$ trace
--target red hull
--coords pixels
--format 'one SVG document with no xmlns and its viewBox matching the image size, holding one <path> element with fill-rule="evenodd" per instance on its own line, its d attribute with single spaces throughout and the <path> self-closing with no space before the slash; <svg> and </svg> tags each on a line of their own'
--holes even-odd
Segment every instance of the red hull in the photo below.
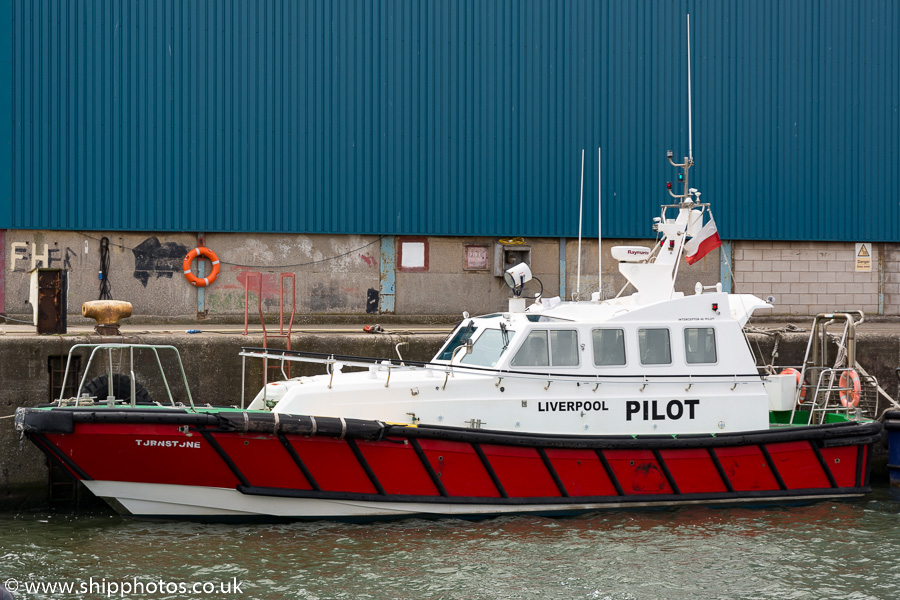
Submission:
<svg viewBox="0 0 900 600">
<path fill-rule="evenodd" d="M 166 424 L 167 414 L 154 413 L 154 424 L 121 410 L 122 419 L 87 417 L 103 411 L 83 411 L 72 420 L 71 432 L 25 430 L 42 449 L 81 479 L 237 489 L 245 495 L 401 502 L 486 503 L 526 505 L 615 504 L 646 500 L 675 505 L 689 502 L 791 498 L 854 496 L 868 491 L 869 455 L 878 433 L 879 424 L 803 427 L 738 435 L 669 437 L 577 438 L 530 436 L 462 429 L 387 426 L 374 423 L 361 435 L 346 421 L 330 432 L 323 431 L 321 418 L 306 435 L 273 422 L 268 414 L 242 431 L 229 430 L 242 422 L 232 414 L 227 421 L 210 415 L 192 415 L 194 424 L 186 426 L 184 414 Z"/>
</svg>

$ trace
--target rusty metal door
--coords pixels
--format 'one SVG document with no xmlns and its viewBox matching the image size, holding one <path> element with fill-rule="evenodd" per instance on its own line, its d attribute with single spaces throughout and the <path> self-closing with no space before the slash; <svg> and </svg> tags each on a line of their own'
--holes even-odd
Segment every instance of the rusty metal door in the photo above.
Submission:
<svg viewBox="0 0 900 600">
<path fill-rule="evenodd" d="M 42 268 L 37 270 L 38 290 L 37 323 L 37 334 L 65 334 L 67 330 L 66 308 L 67 300 L 67 272 L 62 269 L 48 269 Z"/>
</svg>

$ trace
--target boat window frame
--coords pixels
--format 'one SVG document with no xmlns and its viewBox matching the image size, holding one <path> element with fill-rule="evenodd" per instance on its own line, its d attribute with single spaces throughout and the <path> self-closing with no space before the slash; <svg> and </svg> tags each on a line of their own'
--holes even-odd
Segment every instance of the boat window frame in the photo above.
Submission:
<svg viewBox="0 0 900 600">
<path fill-rule="evenodd" d="M 719 364 L 718 339 L 716 328 L 711 326 L 702 327 L 696 326 L 692 327 L 686 326 L 682 328 L 683 334 L 682 336 L 684 345 L 683 348 L 685 364 L 689 366 L 713 366 Z M 713 351 L 715 355 L 715 361 L 711 362 L 693 362 L 689 360 L 688 343 L 687 336 L 688 330 L 696 330 L 705 329 L 712 330 L 713 334 Z"/>
<path fill-rule="evenodd" d="M 597 368 L 604 368 L 627 367 L 629 354 L 628 349 L 626 330 L 624 327 L 595 327 L 590 330 L 591 336 L 591 357 L 593 366 Z M 597 354 L 595 350 L 596 346 L 593 333 L 597 331 L 617 331 L 621 332 L 621 337 L 623 357 L 624 362 L 615 364 L 599 364 L 596 362 Z"/>
<path fill-rule="evenodd" d="M 568 327 L 536 328 L 528 330 L 521 343 L 516 349 L 515 353 L 510 356 L 509 363 L 510 368 L 521 368 L 526 369 L 530 368 L 553 369 L 577 369 L 581 367 L 581 354 L 583 350 L 580 340 L 580 329 L 570 326 Z M 575 352 L 576 364 L 558 365 L 553 365 L 553 344 L 551 341 L 551 332 L 557 332 L 560 331 L 575 332 Z M 542 333 L 546 334 L 548 365 L 526 365 L 516 364 L 515 362 L 520 352 L 524 350 L 531 336 L 536 333 Z"/>
<path fill-rule="evenodd" d="M 473 332 L 471 339 L 473 354 L 463 353 L 458 362 L 459 365 L 493 368 L 496 368 L 503 360 L 510 347 L 515 340 L 516 330 L 507 328 L 506 332 L 509 336 L 509 343 L 503 348 L 500 351 L 492 365 L 473 362 L 466 362 L 466 359 L 471 357 L 474 354 L 475 348 L 485 335 L 494 335 L 490 332 L 497 332 L 500 336 L 501 343 L 504 331 L 499 327 L 495 328 L 483 327 L 477 335 Z"/>
<path fill-rule="evenodd" d="M 637 328 L 636 332 L 637 336 L 639 363 L 644 367 L 668 367 L 674 365 L 674 359 L 671 340 L 672 340 L 671 327 L 661 326 L 658 327 L 646 326 Z M 641 333 L 647 331 L 665 331 L 667 336 L 668 362 L 644 362 L 644 350 L 641 338 Z"/>
</svg>

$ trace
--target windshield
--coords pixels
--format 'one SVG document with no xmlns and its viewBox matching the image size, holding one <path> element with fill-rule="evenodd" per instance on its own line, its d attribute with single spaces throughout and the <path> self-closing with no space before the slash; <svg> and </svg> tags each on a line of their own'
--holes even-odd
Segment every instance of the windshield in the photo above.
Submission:
<svg viewBox="0 0 900 600">
<path fill-rule="evenodd" d="M 496 366 L 500 358 L 508 347 L 515 334 L 514 330 L 487 329 L 475 341 L 473 345 L 471 354 L 463 354 L 460 362 L 464 364 L 492 367 Z"/>
<path fill-rule="evenodd" d="M 477 329 L 474 325 L 474 321 L 470 320 L 467 325 L 458 329 L 450 341 L 437 356 L 435 360 L 451 360 L 454 350 L 461 345 L 465 343 L 471 338 Z"/>
</svg>

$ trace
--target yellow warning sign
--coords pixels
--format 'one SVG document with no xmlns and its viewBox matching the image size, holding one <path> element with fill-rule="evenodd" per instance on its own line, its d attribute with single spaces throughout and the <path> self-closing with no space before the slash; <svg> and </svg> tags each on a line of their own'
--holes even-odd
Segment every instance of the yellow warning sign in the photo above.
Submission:
<svg viewBox="0 0 900 600">
<path fill-rule="evenodd" d="M 856 248 L 855 252 L 856 260 L 856 272 L 871 272 L 871 244 L 867 243 L 856 243 Z"/>
</svg>

